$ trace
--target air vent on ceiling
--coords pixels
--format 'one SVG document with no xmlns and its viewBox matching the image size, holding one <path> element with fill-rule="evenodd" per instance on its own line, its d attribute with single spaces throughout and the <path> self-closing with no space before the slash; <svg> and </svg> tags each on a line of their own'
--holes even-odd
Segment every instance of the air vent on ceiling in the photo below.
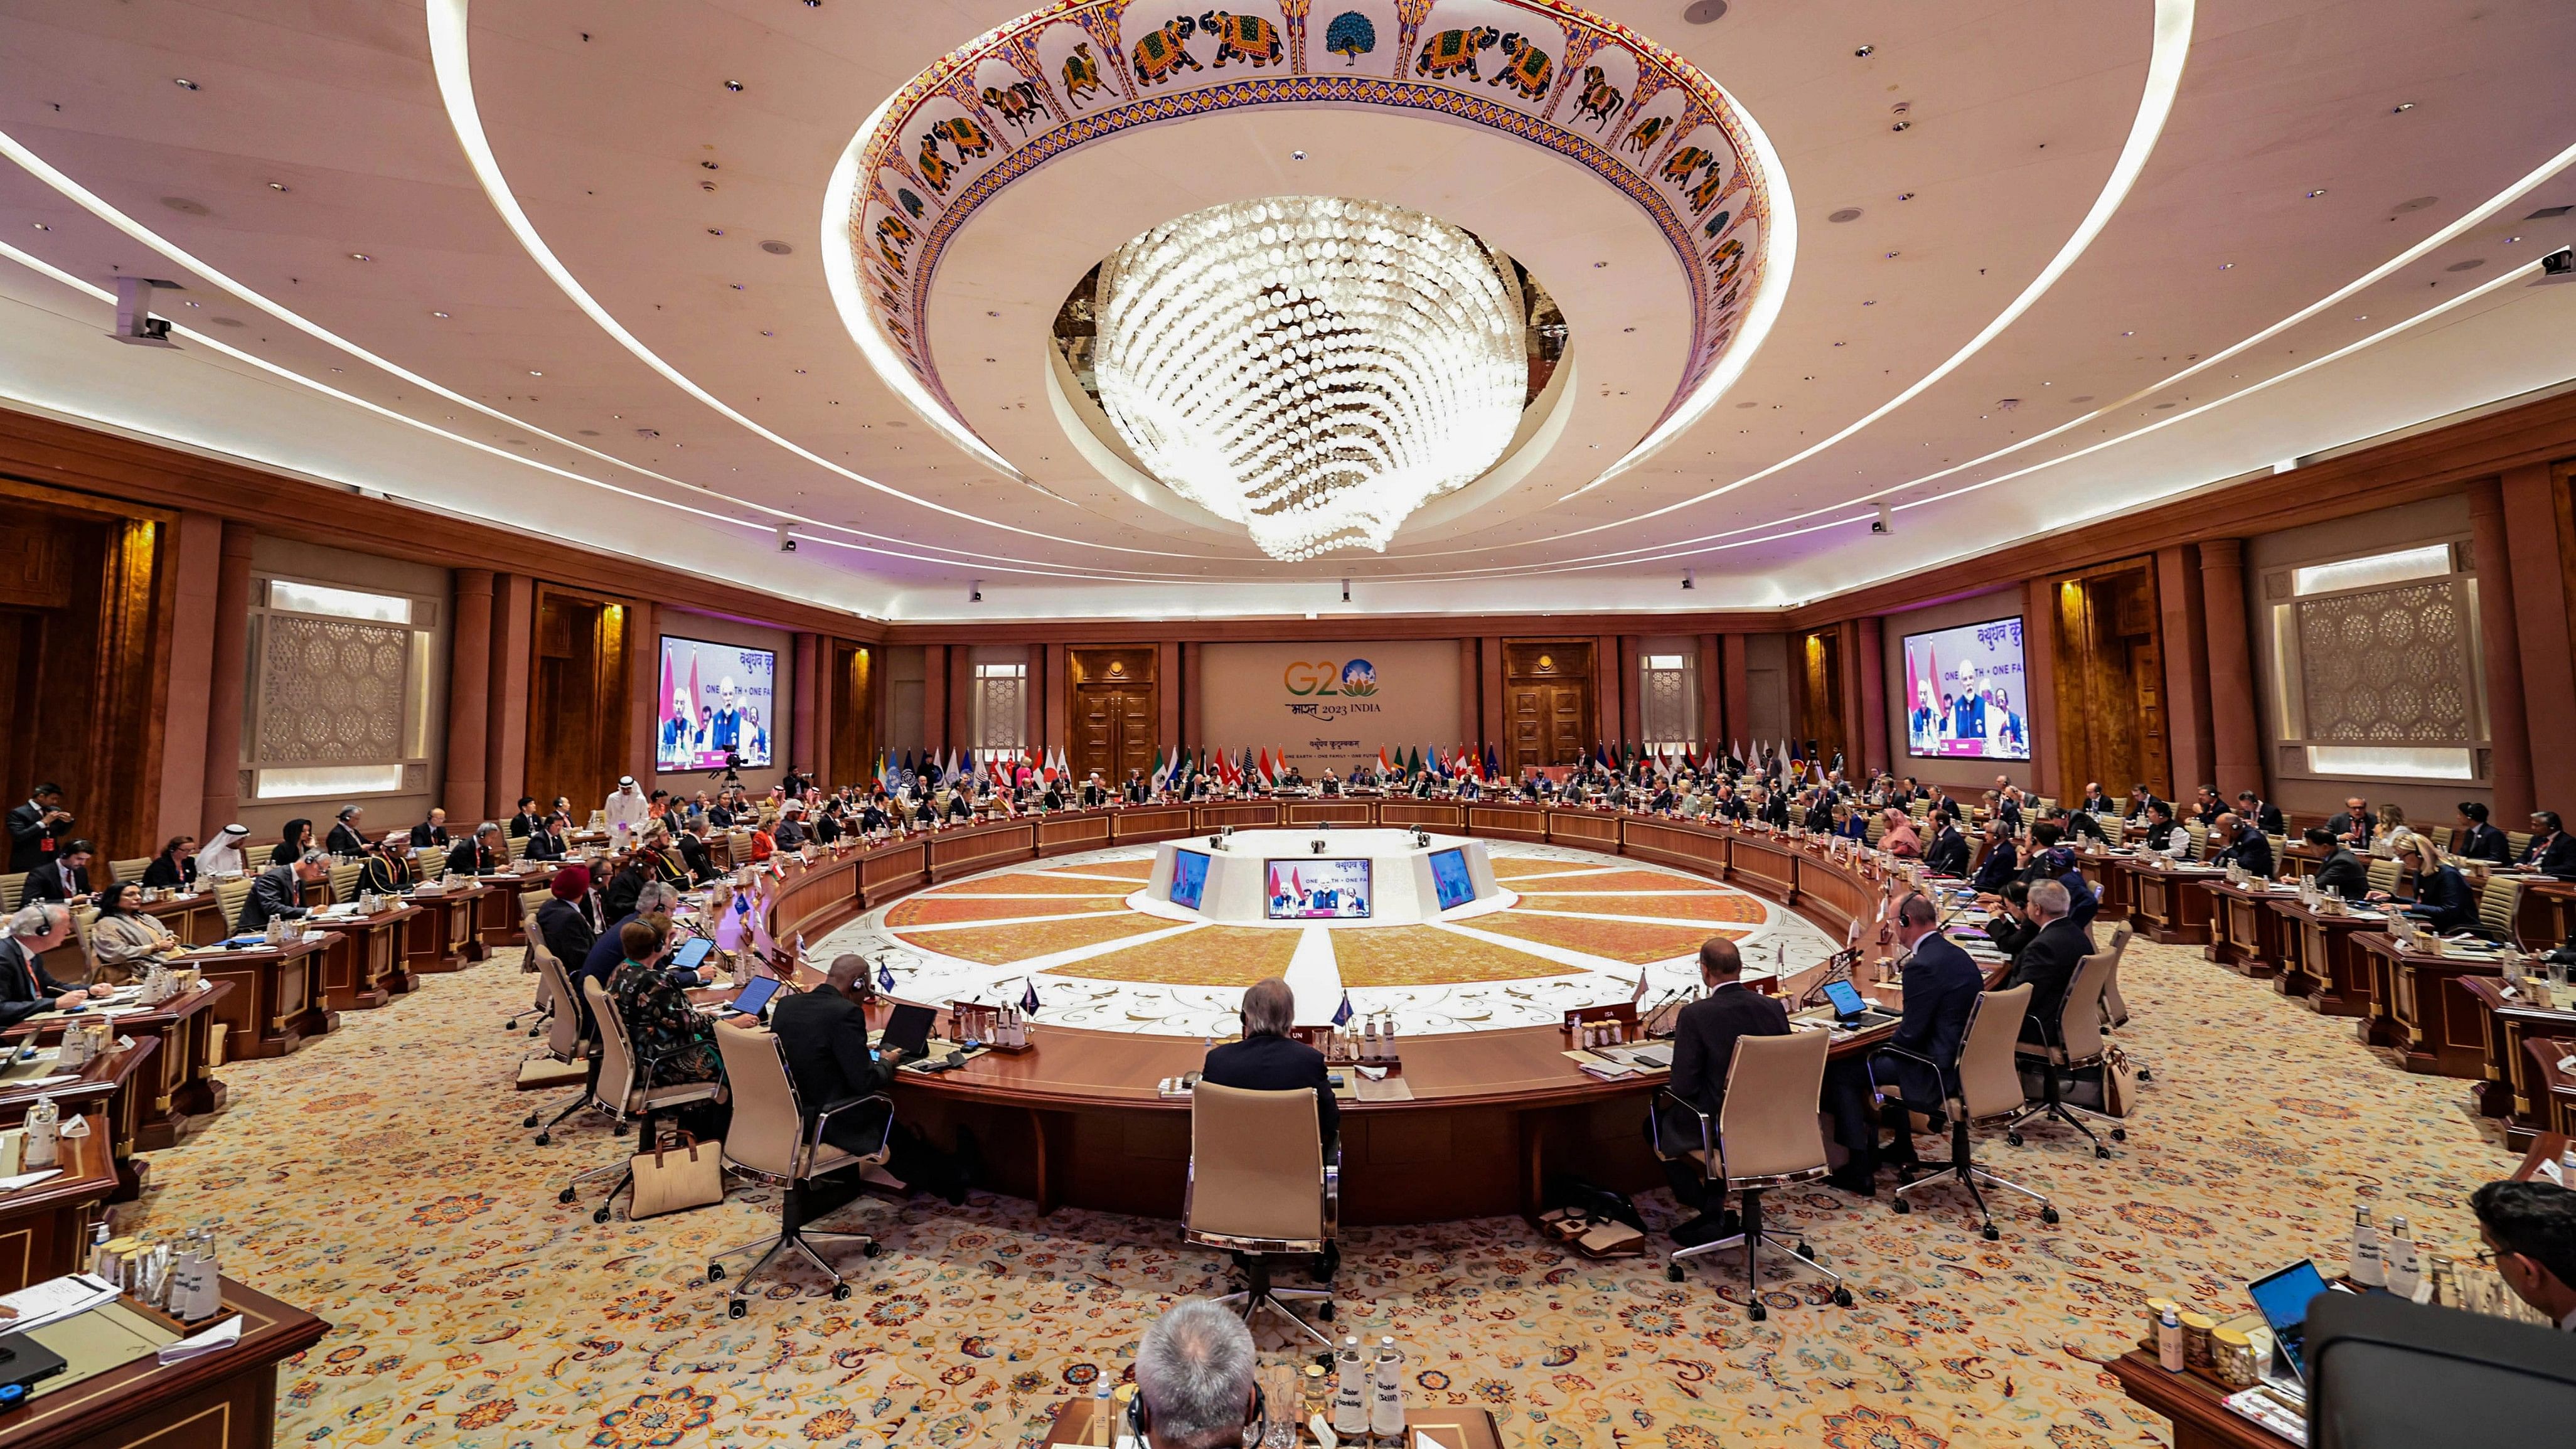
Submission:
<svg viewBox="0 0 2576 1449">
<path fill-rule="evenodd" d="M 2536 210 L 2526 216 L 2525 220 L 2539 220 L 2559 217 L 2576 210 L 2576 206 L 2560 205 Z"/>
</svg>

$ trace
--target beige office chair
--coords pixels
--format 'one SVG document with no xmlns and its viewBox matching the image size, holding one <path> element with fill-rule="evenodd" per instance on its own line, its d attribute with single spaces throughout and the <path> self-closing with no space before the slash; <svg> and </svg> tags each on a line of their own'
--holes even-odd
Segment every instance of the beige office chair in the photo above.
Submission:
<svg viewBox="0 0 2576 1449">
<path fill-rule="evenodd" d="M 1986 1170 L 1974 1161 L 1971 1127 L 2018 1116 L 2025 1104 L 2015 1057 L 2018 1033 L 2034 988 L 2027 984 L 2003 991 L 1981 994 L 1975 1002 L 1956 1059 L 1956 1088 L 1948 1093 L 1944 1109 L 1953 1142 L 1950 1160 L 1918 1162 L 1919 1174 L 1898 1184 L 1890 1206 L 1901 1215 L 1913 1210 L 1908 1195 L 1952 1180 L 1964 1189 L 1977 1210 L 1985 1240 L 2000 1238 L 1979 1183 L 2027 1196 L 2040 1203 L 2043 1223 L 2057 1224 L 2060 1215 L 2045 1196 Z M 1933 1066 L 1929 1059 L 1888 1046 L 1881 1049 Z"/>
<path fill-rule="evenodd" d="M 536 1130 L 535 1146 L 550 1146 L 552 1128 L 578 1112 L 593 1105 L 601 1059 L 595 1024 L 585 1019 L 570 985 L 570 972 L 543 945 L 531 945 L 531 954 L 537 958 L 542 994 L 546 999 L 548 1014 L 542 1026 L 546 1036 L 545 1045 L 535 1054 L 568 1063 L 585 1062 L 589 1071 L 583 1088 L 549 1118 L 540 1107 L 523 1119 L 523 1127 Z"/>
<path fill-rule="evenodd" d="M 716 1098 L 725 1088 L 721 1081 L 689 1082 L 657 1087 L 647 1087 L 652 1060 L 637 1058 L 616 1004 L 596 980 L 582 980 L 583 999 L 588 1003 L 599 1039 L 599 1067 L 587 1103 L 610 1118 L 614 1135 L 622 1135 L 630 1116 L 639 1122 L 638 1142 L 650 1143 L 653 1116 L 684 1105 Z M 558 1197 L 566 1205 L 576 1202 L 582 1184 L 613 1175 L 616 1180 L 593 1216 L 594 1223 L 607 1222 L 617 1193 L 632 1186 L 631 1160 L 623 1153 L 614 1163 L 576 1175 Z"/>
<path fill-rule="evenodd" d="M 2129 1024 L 2131 1015 L 2120 989 L 2119 968 L 2125 956 L 2125 949 L 2134 937 L 2122 935 L 2115 931 L 2111 944 L 2105 949 L 2112 959 L 2103 994 L 2102 1019 L 2105 1030 L 2115 1031 Z M 2146 1063 L 2133 1057 L 2131 1059 L 2141 1083 L 2151 1080 L 2151 1070 Z"/>
<path fill-rule="evenodd" d="M 2082 958 L 2053 1025 L 2043 1022 L 2043 1031 L 2053 1039 L 2034 1050 L 2023 1042 L 2022 1060 L 2037 1064 L 2043 1086 L 2041 1099 L 2029 1103 L 2007 1123 L 2006 1142 L 2022 1146 L 2022 1125 L 2033 1118 L 2050 1118 L 2075 1128 L 2092 1142 L 2096 1158 L 2107 1159 L 2112 1155 L 2085 1119 L 2111 1124 L 2111 1139 L 2125 1143 L 2127 1133 L 2114 1117 L 2068 1104 L 2062 1098 L 2062 1079 L 2083 1070 L 2100 1067 L 2104 1062 L 2103 997 L 2117 961 L 2133 931 L 2125 921 L 2115 929 L 2108 947 Z"/>
<path fill-rule="evenodd" d="M 881 1093 L 861 1095 L 811 1108 L 801 1102 L 776 1036 L 756 1023 L 720 1024 L 715 1033 L 731 1091 L 732 1113 L 722 1148 L 726 1170 L 781 1186 L 778 1233 L 714 1252 L 709 1258 L 705 1276 L 714 1283 L 727 1277 L 722 1260 L 757 1249 L 766 1250 L 735 1282 L 726 1304 L 729 1317 L 744 1318 L 755 1279 L 789 1248 L 799 1252 L 833 1281 L 832 1299 L 847 1300 L 852 1291 L 841 1273 L 813 1247 L 810 1238 L 856 1240 L 864 1257 L 876 1257 L 879 1245 L 866 1234 L 807 1230 L 804 1187 L 816 1177 L 861 1164 L 882 1164 L 889 1154 L 894 1115 L 891 1096 Z M 822 1140 L 832 1117 L 872 1105 L 883 1105 L 884 1117 L 873 1152 L 859 1156 Z"/>
<path fill-rule="evenodd" d="M 26 871 L 0 875 L 0 913 L 15 912 L 24 903 L 25 893 Z"/>
<path fill-rule="evenodd" d="M 150 864 L 150 857 L 112 860 L 108 863 L 107 879 L 102 884 L 140 883 Z"/>
<path fill-rule="evenodd" d="M 504 834 L 508 860 L 518 862 L 525 858 L 528 847 L 528 837 L 523 835 L 513 836 Z"/>
<path fill-rule="evenodd" d="M 2519 862 L 2533 842 L 2534 836 L 2528 831 L 2506 831 L 2511 858 L 2515 861 Z M 5 889 L 5 878 L 0 878 L 0 889 Z"/>
<path fill-rule="evenodd" d="M 1248 1322 L 1266 1308 L 1327 1349 L 1333 1340 L 1290 1310 L 1289 1301 L 1317 1301 L 1319 1316 L 1328 1323 L 1334 1316 L 1330 1285 L 1338 1264 L 1339 1143 L 1328 1154 L 1320 1138 L 1317 1098 L 1312 1090 L 1260 1091 L 1231 1088 L 1202 1081 L 1194 1087 L 1191 1117 L 1192 1142 L 1184 1205 L 1185 1240 L 1230 1252 L 1246 1273 L 1246 1288 L 1216 1301 L 1239 1310 Z M 1270 1281 L 1268 1259 L 1274 1256 L 1321 1257 L 1322 1289 L 1275 1288 Z"/>
<path fill-rule="evenodd" d="M 1688 1157 L 1701 1168 L 1714 1203 L 1728 1193 L 1741 1194 L 1742 1233 L 1678 1250 L 1668 1259 L 1667 1277 L 1682 1282 L 1681 1260 L 1740 1246 L 1744 1252 L 1749 1316 L 1756 1323 L 1767 1318 L 1759 1277 L 1759 1252 L 1767 1247 L 1778 1250 L 1761 1223 L 1761 1197 L 1766 1190 L 1821 1178 L 1829 1167 L 1817 1105 L 1831 1037 L 1819 1029 L 1780 1036 L 1742 1037 L 1737 1042 L 1720 1111 L 1714 1119 L 1669 1090 L 1658 1091 L 1658 1107 L 1667 1102 L 1698 1118 L 1699 1144 L 1664 1142 L 1661 1111 L 1651 1117 L 1659 1155 Z M 1833 1281 L 1833 1302 L 1847 1308 L 1855 1300 L 1840 1275 L 1823 1264 L 1801 1239 L 1787 1256 L 1792 1265 Z"/>
<path fill-rule="evenodd" d="M 2522 896 L 2526 882 L 2522 879 L 2491 875 L 2478 896 L 2478 934 L 2509 944 L 2518 944 L 2516 929 Z"/>
<path fill-rule="evenodd" d="M 240 879 L 216 882 L 214 892 L 218 911 L 222 918 L 224 935 L 229 936 L 235 933 L 242 911 L 251 890 L 251 878 L 245 877 Z"/>
<path fill-rule="evenodd" d="M 364 869 L 364 862 L 350 861 L 331 864 L 328 873 L 328 886 L 332 904 L 354 901 L 359 893 L 359 885 Z"/>
<path fill-rule="evenodd" d="M 2374 858 L 2369 861 L 2365 869 L 2367 888 L 2373 891 L 2394 895 L 2401 883 L 2403 867 L 2401 862 L 2393 858 Z"/>
</svg>

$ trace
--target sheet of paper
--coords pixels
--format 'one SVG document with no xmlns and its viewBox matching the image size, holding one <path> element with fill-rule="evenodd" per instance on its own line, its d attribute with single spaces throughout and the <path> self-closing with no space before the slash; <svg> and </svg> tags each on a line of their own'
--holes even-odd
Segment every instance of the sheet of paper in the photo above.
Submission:
<svg viewBox="0 0 2576 1449">
<path fill-rule="evenodd" d="M 18 1316 L 7 1324 L 9 1331 L 22 1332 L 61 1320 L 114 1300 L 120 1291 L 112 1284 L 84 1272 L 36 1283 L 0 1298 L 0 1304 L 14 1311 Z"/>
<path fill-rule="evenodd" d="M 14 1192 L 61 1175 L 62 1169 L 52 1168 L 0 1178 L 0 1192 Z"/>
<path fill-rule="evenodd" d="M 159 1363 L 168 1364 L 227 1348 L 238 1342 L 242 1334 L 242 1315 L 235 1314 L 210 1328 L 162 1347 L 158 1351 Z"/>
</svg>

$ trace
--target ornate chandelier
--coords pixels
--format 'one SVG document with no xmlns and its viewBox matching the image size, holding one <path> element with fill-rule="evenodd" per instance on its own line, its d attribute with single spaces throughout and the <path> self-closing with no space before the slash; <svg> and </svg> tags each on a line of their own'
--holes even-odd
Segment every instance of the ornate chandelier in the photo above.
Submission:
<svg viewBox="0 0 2576 1449">
<path fill-rule="evenodd" d="M 1263 552 L 1286 561 L 1356 545 L 1380 551 L 1413 510 L 1485 473 L 1513 440 L 1531 383 L 1525 318 L 1484 246 L 1469 233 L 1422 213 L 1377 202 L 1325 197 L 1286 197 L 1223 205 L 1171 221 L 1130 242 L 1103 263 L 1097 285 L 1096 388 L 1103 410 L 1152 475 L 1201 508 L 1244 525 Z"/>
</svg>

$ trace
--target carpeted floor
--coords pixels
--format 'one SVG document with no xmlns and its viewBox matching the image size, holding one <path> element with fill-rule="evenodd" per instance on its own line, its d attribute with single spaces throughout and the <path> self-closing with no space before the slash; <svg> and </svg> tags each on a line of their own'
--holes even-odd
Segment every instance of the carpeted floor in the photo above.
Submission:
<svg viewBox="0 0 2576 1449">
<path fill-rule="evenodd" d="M 755 1236 L 775 1219 L 767 1194 L 739 1192 L 720 1207 L 630 1226 L 556 1204 L 563 1178 L 621 1150 L 601 1126 L 570 1127 L 539 1150 L 517 1124 L 544 1096 L 507 1089 L 524 1041 L 498 1021 L 528 990 L 511 954 L 366 1014 L 286 1060 L 226 1067 L 235 1106 L 180 1149 L 153 1155 L 154 1190 L 124 1220 L 154 1233 L 208 1225 L 221 1235 L 228 1272 L 334 1323 L 323 1344 L 280 1369 L 280 1444 L 623 1448 L 725 1444 L 1011 1444 L 1033 1435 L 1056 1400 L 1126 1372 L 1140 1326 L 1176 1295 L 1219 1290 L 1220 1259 L 1179 1244 L 1173 1224 L 1066 1212 L 1039 1220 L 1022 1201 L 979 1197 L 964 1210 L 863 1200 L 835 1220 L 879 1233 L 885 1255 L 857 1265 L 853 1300 L 832 1303 L 817 1276 L 778 1286 L 740 1322 L 702 1277 L 705 1252 Z M 1823 1189 L 1785 1194 L 1774 1211 L 1856 1279 L 1862 1302 L 1846 1311 L 1782 1290 L 1767 1324 L 1746 1323 L 1733 1268 L 1699 1264 L 1684 1285 L 1667 1284 L 1658 1259 L 1609 1265 L 1567 1259 L 1515 1219 L 1347 1234 L 1341 1326 L 1395 1336 L 1410 1356 L 1418 1400 L 1491 1406 L 1510 1445 L 1680 1449 L 1772 1445 L 1891 1449 L 2024 1444 L 2069 1449 L 2168 1442 L 2164 1421 L 2134 1411 L 2095 1364 L 2136 1337 L 2138 1302 L 2158 1293 L 2241 1312 L 2242 1278 L 2309 1254 L 2333 1260 L 2357 1196 L 2457 1241 L 2471 1236 L 2464 1194 L 2513 1162 L 2473 1125 L 2464 1082 L 2404 1075 L 2353 1042 L 2350 1024 L 2325 1020 L 2179 950 L 2139 945 L 2122 969 L 2136 1021 L 2125 1038 L 2156 1072 L 2126 1148 L 2100 1164 L 2061 1130 L 1986 1153 L 1995 1170 L 2055 1194 L 2063 1224 L 2000 1206 L 2001 1241 L 1987 1244 L 1946 1197 L 1909 1218 Z"/>
</svg>

